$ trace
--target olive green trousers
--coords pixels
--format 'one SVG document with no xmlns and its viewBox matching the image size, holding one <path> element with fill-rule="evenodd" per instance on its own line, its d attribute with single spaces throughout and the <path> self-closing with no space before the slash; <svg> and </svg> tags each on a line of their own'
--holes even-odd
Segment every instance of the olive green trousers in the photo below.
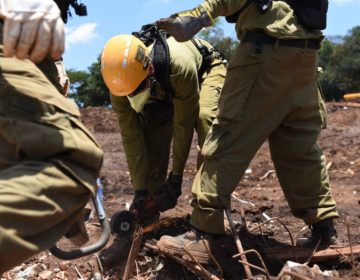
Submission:
<svg viewBox="0 0 360 280">
<path fill-rule="evenodd" d="M 315 50 L 279 46 L 263 45 L 262 52 L 257 52 L 254 45 L 249 42 L 239 45 L 229 65 L 227 74 L 219 102 L 219 113 L 214 121 L 203 147 L 202 154 L 205 160 L 194 180 L 192 190 L 194 198 L 192 202 L 194 208 L 191 218 L 191 224 L 197 229 L 214 234 L 224 234 L 224 219 L 223 210 L 229 207 L 231 194 L 236 188 L 251 160 L 264 141 L 268 140 L 272 159 L 282 188 L 291 210 L 295 216 L 304 220 L 308 225 L 330 217 L 337 217 L 336 204 L 330 193 L 329 182 L 325 158 L 316 143 L 324 118 L 324 105 L 317 89 L 317 54 Z"/>
<path fill-rule="evenodd" d="M 30 61 L 2 57 L 2 47 L 0 44 L 0 274 L 23 262 L 28 258 L 40 252 L 53 246 L 69 229 L 78 218 L 87 202 L 96 191 L 96 184 L 95 180 L 101 166 L 103 154 L 95 140 L 89 133 L 80 121 L 80 116 L 77 106 L 71 101 L 62 96 L 40 69 Z"/>
<path fill-rule="evenodd" d="M 161 118 L 147 118 L 144 122 L 141 115 L 136 113 L 131 107 L 128 98 L 111 95 L 111 100 L 113 108 L 117 115 L 124 145 L 128 164 L 133 182 L 141 181 L 141 178 L 148 178 L 146 187 L 150 194 L 157 192 L 158 188 L 165 183 L 169 164 L 171 145 L 173 134 L 173 124 L 172 119 L 165 120 Z M 218 110 L 218 102 L 225 73 L 225 66 L 220 65 L 206 74 L 201 87 L 198 104 L 187 104 L 187 106 L 197 106 L 199 115 L 195 128 L 198 136 L 198 144 L 201 148 Z M 147 161 L 147 169 L 136 168 L 138 162 Z M 143 138 L 145 145 L 138 145 L 136 141 Z M 128 143 L 127 139 L 129 134 L 138 136 L 136 138 L 132 137 Z M 198 167 L 202 162 L 202 158 L 199 153 L 198 162 Z M 194 124 L 183 124 L 192 126 Z"/>
</svg>

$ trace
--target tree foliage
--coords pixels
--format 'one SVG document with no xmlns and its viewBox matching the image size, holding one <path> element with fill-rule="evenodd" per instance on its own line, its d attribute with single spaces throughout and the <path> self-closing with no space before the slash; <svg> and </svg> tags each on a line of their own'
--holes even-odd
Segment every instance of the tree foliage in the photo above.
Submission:
<svg viewBox="0 0 360 280">
<path fill-rule="evenodd" d="M 352 28 L 347 35 L 343 37 L 339 36 L 326 38 L 323 42 L 322 47 L 319 52 L 319 64 L 324 70 L 320 77 L 320 82 L 327 100 L 331 100 L 340 101 L 344 93 L 353 92 L 360 92 L 360 26 Z M 109 91 L 104 82 L 101 75 L 100 64 L 100 56 L 97 61 L 92 64 L 87 71 L 76 71 L 71 69 L 67 70 L 71 82 L 70 91 L 70 97 L 74 98 L 77 103 L 80 107 L 97 106 L 110 106 L 110 96 Z M 200 32 L 199 37 L 208 41 L 215 47 L 229 60 L 232 56 L 237 45 L 239 43 L 237 39 L 225 36 L 221 26 L 221 22 L 217 21 L 213 27 Z"/>
<path fill-rule="evenodd" d="M 321 83 L 327 100 L 333 100 L 337 101 L 341 99 L 342 95 L 349 92 L 360 92 L 360 25 L 350 30 L 349 34 L 340 39 L 338 37 L 326 39 L 323 43 L 319 55 L 319 66 L 323 67 L 324 73 L 321 77 Z"/>
<path fill-rule="evenodd" d="M 97 62 L 93 63 L 88 69 L 88 71 L 83 71 L 67 70 L 67 72 L 71 82 L 69 97 L 74 99 L 80 107 L 99 106 L 110 106 L 110 96 L 109 91 L 104 82 L 101 75 L 101 69 L 100 58 L 99 56 Z"/>
<path fill-rule="evenodd" d="M 221 29 L 221 22 L 217 19 L 213 27 L 205 29 L 199 33 L 199 37 L 209 42 L 228 60 L 231 58 L 234 51 L 239 42 L 238 40 L 230 37 L 225 36 L 224 33 L 223 29 Z"/>
</svg>

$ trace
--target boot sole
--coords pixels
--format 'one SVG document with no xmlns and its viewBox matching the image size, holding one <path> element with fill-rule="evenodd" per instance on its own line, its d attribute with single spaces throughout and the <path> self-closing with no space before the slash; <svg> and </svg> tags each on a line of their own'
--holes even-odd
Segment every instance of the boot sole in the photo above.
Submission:
<svg viewBox="0 0 360 280">
<path fill-rule="evenodd" d="M 185 260 L 187 261 L 194 262 L 194 261 L 188 253 L 183 249 L 182 248 L 176 249 L 174 247 L 170 247 L 165 245 L 160 242 L 158 242 L 157 246 L 159 250 L 163 252 L 171 255 L 180 257 Z M 207 264 L 209 261 L 210 257 L 208 254 L 204 254 L 192 251 L 189 251 L 189 252 L 193 257 L 195 260 L 202 264 Z"/>
</svg>

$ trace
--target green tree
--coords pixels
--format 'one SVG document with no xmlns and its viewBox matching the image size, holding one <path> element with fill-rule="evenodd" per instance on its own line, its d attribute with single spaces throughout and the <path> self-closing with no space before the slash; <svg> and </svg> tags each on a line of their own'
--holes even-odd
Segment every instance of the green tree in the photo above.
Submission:
<svg viewBox="0 0 360 280">
<path fill-rule="evenodd" d="M 356 92 L 360 91 L 360 26 L 353 28 L 348 35 L 343 38 L 343 44 L 338 45 L 333 56 L 332 65 L 334 73 L 334 81 L 339 84 L 342 89 L 347 92 Z"/>
<path fill-rule="evenodd" d="M 67 70 L 71 83 L 69 97 L 74 99 L 80 107 L 99 106 L 110 106 L 110 96 L 109 91 L 104 82 L 101 75 L 100 55 L 96 62 L 91 65 L 88 69 L 88 71 L 81 71 Z"/>
<path fill-rule="evenodd" d="M 231 60 L 230 59 L 233 54 L 236 47 L 239 43 L 239 41 L 230 37 L 224 36 L 224 32 L 221 28 L 221 21 L 217 19 L 213 27 L 205 29 L 204 30 L 200 32 L 199 37 L 207 41 L 213 45 L 227 60 Z"/>
</svg>

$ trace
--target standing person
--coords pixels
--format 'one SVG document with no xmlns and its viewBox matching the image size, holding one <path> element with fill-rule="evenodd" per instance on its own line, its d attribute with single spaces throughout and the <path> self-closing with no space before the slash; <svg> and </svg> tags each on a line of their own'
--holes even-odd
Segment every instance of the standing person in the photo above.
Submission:
<svg viewBox="0 0 360 280">
<path fill-rule="evenodd" d="M 78 107 L 71 101 L 66 99 L 52 83 L 48 70 L 57 73 L 54 61 L 59 59 L 64 49 L 64 28 L 59 9 L 53 0 L 0 0 L 0 7 L 0 128 L 0 271 L 0 275 L 34 255 L 53 246 L 60 238 L 76 227 L 78 219 L 82 218 L 83 209 L 87 202 L 96 192 L 96 178 L 102 163 L 103 153 L 94 139 L 81 122 Z"/>
<path fill-rule="evenodd" d="M 193 194 L 191 223 L 196 233 L 201 233 L 206 244 L 212 236 L 224 233 L 224 223 L 223 210 L 229 207 L 231 194 L 238 184 L 255 153 L 264 142 L 268 139 L 271 155 L 280 183 L 293 215 L 304 220 L 310 226 L 312 234 L 310 238 L 298 241 L 300 246 L 314 246 L 321 237 L 321 245 L 328 246 L 337 242 L 336 231 L 332 220 L 338 216 L 335 202 L 330 193 L 329 180 L 324 156 L 316 143 L 322 124 L 322 113 L 317 87 L 317 51 L 323 36 L 320 30 L 325 27 L 327 0 L 319 0 L 310 8 L 291 5 L 283 1 L 231 0 L 207 0 L 195 9 L 179 13 L 169 18 L 158 20 L 158 25 L 180 41 L 186 41 L 204 27 L 210 26 L 217 16 L 227 16 L 236 20 L 237 35 L 241 41 L 228 65 L 228 71 L 219 102 L 219 112 L 205 141 L 202 151 L 205 160 L 194 180 L 192 190 Z M 200 261 L 205 262 L 210 258 L 204 242 L 198 242 L 193 232 L 176 237 L 164 236 L 157 242 L 160 249 L 178 254 L 185 249 Z M 307 19 L 301 12 L 314 12 Z"/>
<path fill-rule="evenodd" d="M 181 192 L 182 179 L 186 161 L 188 157 L 195 127 L 198 134 L 198 143 L 201 147 L 217 111 L 219 95 L 224 81 L 226 70 L 226 62 L 216 50 L 208 42 L 195 38 L 185 43 L 181 43 L 157 30 L 154 25 L 148 31 L 144 30 L 136 34 L 140 39 L 133 35 L 121 35 L 111 38 L 105 46 L 101 58 L 102 75 L 111 93 L 111 101 L 118 118 L 119 125 L 135 195 L 131 208 L 142 209 L 144 201 L 150 196 L 157 194 L 156 204 L 160 212 L 174 207 Z M 170 148 L 172 140 L 172 168 L 169 176 L 166 180 L 170 155 Z M 157 220 L 159 212 L 149 216 L 149 221 Z M 146 39 L 151 42 L 145 46 Z"/>
</svg>

